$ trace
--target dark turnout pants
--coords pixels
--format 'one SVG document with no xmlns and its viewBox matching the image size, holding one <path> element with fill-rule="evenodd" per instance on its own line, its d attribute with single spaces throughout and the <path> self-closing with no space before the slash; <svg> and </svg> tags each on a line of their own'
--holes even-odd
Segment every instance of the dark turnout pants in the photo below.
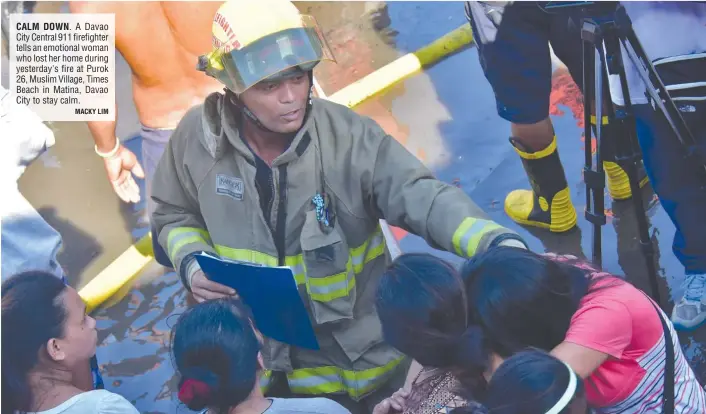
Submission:
<svg viewBox="0 0 706 414">
<path fill-rule="evenodd" d="M 583 65 L 582 42 L 578 25 L 581 20 L 579 11 L 569 10 L 559 13 L 548 13 L 540 9 L 537 2 L 505 2 L 501 1 L 481 2 L 466 2 L 466 14 L 472 29 L 482 69 L 494 92 L 498 114 L 504 119 L 516 124 L 533 124 L 548 118 L 552 83 L 552 68 L 550 45 L 555 54 L 567 67 L 578 87 L 582 89 Z"/>
</svg>

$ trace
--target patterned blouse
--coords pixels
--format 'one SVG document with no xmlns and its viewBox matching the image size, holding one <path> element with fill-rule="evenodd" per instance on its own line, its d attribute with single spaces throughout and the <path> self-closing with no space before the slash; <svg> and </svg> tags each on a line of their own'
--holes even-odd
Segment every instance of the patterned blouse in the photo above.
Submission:
<svg viewBox="0 0 706 414">
<path fill-rule="evenodd" d="M 460 386 L 459 382 L 449 373 L 442 370 L 430 368 L 424 368 L 419 373 L 412 384 L 410 396 L 406 400 L 406 409 L 403 414 L 427 414 L 450 413 L 452 409 L 467 406 L 468 402 L 454 393 Z"/>
</svg>

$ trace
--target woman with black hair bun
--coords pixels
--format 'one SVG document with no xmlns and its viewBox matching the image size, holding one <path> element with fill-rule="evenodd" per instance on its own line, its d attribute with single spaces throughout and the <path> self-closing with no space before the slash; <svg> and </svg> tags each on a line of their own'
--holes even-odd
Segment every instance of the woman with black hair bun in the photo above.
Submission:
<svg viewBox="0 0 706 414">
<path fill-rule="evenodd" d="M 206 414 L 282 414 L 286 413 L 309 414 L 351 414 L 348 410 L 334 401 L 323 398 L 265 398 L 259 385 L 264 369 L 263 357 L 260 353 L 262 338 L 252 325 L 252 318 L 247 307 L 235 298 L 222 298 L 199 303 L 180 316 L 171 333 L 171 342 L 173 363 L 180 377 L 178 397 L 189 409 Z"/>
<path fill-rule="evenodd" d="M 566 364 L 548 354 L 538 350 L 528 350 L 519 352 L 503 362 L 494 373 L 489 383 L 484 403 L 484 408 L 461 409 L 453 410 L 451 414 L 480 414 L 484 411 L 490 414 L 586 414 L 588 409 L 582 382 L 575 372 Z"/>
<path fill-rule="evenodd" d="M 469 318 L 471 314 L 462 279 L 456 269 L 445 261 L 430 254 L 413 253 L 399 256 L 388 268 L 381 279 L 377 292 L 376 305 L 385 340 L 394 347 L 415 360 L 410 369 L 405 388 L 379 404 L 373 414 L 388 414 L 400 412 L 407 414 L 423 414 L 446 413 L 453 408 L 473 406 L 474 413 L 481 409 L 472 400 L 483 397 L 486 385 L 486 377 L 501 362 L 491 352 L 484 340 L 482 330 Z"/>
</svg>

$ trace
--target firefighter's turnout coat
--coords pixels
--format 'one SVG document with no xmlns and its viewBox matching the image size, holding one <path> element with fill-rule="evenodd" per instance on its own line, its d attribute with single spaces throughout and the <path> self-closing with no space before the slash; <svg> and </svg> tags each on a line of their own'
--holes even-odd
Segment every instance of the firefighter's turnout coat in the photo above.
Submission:
<svg viewBox="0 0 706 414">
<path fill-rule="evenodd" d="M 254 155 L 239 133 L 240 113 L 227 94 L 214 93 L 201 105 L 191 109 L 177 127 L 155 173 L 152 196 L 157 205 L 153 218 L 159 241 L 184 279 L 185 267 L 197 252 L 206 252 L 226 258 L 272 266 L 291 266 L 322 349 L 313 351 L 268 340 L 263 353 L 268 370 L 285 371 L 293 393 L 313 394 L 346 393 L 357 401 L 384 383 L 405 357 L 384 342 L 374 304 L 375 291 L 388 258 L 379 218 L 424 238 L 431 246 L 469 257 L 503 239 L 520 237 L 488 219 L 462 190 L 435 179 L 429 169 L 373 121 L 337 104 L 315 98 L 304 124 L 285 152 L 274 160 L 271 168 Z M 329 226 L 325 224 L 326 214 L 317 215 L 313 197 L 326 194 Z"/>
</svg>

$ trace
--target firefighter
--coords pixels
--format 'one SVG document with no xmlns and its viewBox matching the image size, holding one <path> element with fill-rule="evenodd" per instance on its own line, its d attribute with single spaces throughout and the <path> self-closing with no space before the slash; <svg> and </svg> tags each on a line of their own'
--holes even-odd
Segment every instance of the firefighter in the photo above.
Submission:
<svg viewBox="0 0 706 414">
<path fill-rule="evenodd" d="M 193 256 L 202 252 L 269 266 L 288 266 L 292 269 L 322 349 L 316 352 L 267 339 L 263 354 L 271 383 L 296 396 L 327 395 L 355 412 L 371 412 L 374 405 L 403 385 L 409 360 L 383 341 L 379 319 L 374 309 L 374 291 L 389 260 L 379 219 L 423 237 L 430 245 L 467 257 L 500 244 L 527 248 L 519 235 L 491 221 L 462 190 L 433 178 L 430 170 L 374 122 L 341 105 L 312 98 L 312 70 L 320 60 L 334 60 L 313 18 L 301 14 L 287 0 L 260 0 L 256 2 L 226 2 L 215 15 L 213 25 L 213 51 L 199 59 L 198 67 L 224 84 L 224 93 L 212 93 L 201 105 L 191 109 L 179 123 L 156 170 L 152 194 L 156 207 L 153 217 L 159 239 L 186 286 L 199 302 L 238 293 L 207 279 Z"/>
</svg>

